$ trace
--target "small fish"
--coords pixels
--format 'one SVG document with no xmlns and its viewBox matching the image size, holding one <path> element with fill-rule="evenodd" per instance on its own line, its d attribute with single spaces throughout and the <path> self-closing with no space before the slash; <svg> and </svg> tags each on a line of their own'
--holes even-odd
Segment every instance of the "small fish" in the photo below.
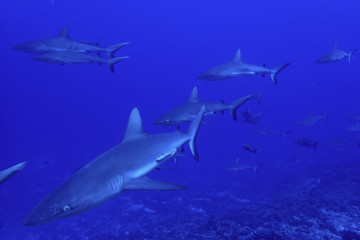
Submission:
<svg viewBox="0 0 360 240">
<path fill-rule="evenodd" d="M 259 149 L 255 148 L 249 144 L 243 144 L 242 146 L 245 150 L 249 152 L 256 153 L 258 150 Z"/>
<path fill-rule="evenodd" d="M 302 146 L 309 147 L 313 147 L 311 148 L 317 149 L 318 143 L 319 142 L 314 142 L 306 138 L 301 138 L 297 139 L 296 143 Z"/>
</svg>

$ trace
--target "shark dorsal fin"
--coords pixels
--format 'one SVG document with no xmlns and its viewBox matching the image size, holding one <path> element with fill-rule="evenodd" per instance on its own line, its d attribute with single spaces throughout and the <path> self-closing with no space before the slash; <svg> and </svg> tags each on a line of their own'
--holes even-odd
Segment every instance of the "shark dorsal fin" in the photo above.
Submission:
<svg viewBox="0 0 360 240">
<path fill-rule="evenodd" d="M 57 36 L 59 37 L 68 38 L 69 38 L 68 30 L 67 27 L 63 27 L 60 31 Z"/>
<path fill-rule="evenodd" d="M 335 49 L 337 49 L 337 41 L 335 41 L 334 48 Z"/>
<path fill-rule="evenodd" d="M 240 62 L 241 64 L 242 60 L 241 55 L 241 50 L 239 49 L 237 49 L 236 53 L 233 59 L 234 62 Z"/>
<path fill-rule="evenodd" d="M 129 118 L 125 134 L 123 140 L 125 140 L 136 137 L 144 135 L 145 133 L 143 130 L 141 117 L 138 109 L 136 108 L 134 108 L 131 113 Z"/>
<path fill-rule="evenodd" d="M 192 91 L 189 99 L 188 102 L 197 102 L 198 100 L 198 92 L 197 87 L 194 87 Z"/>
</svg>

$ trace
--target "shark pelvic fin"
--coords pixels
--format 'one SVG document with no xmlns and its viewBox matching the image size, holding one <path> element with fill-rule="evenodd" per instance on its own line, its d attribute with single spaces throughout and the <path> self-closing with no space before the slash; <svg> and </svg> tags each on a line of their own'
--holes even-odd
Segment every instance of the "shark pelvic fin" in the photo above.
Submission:
<svg viewBox="0 0 360 240">
<path fill-rule="evenodd" d="M 60 31 L 57 36 L 59 37 L 68 38 L 69 38 L 68 30 L 67 27 L 63 27 Z"/>
<path fill-rule="evenodd" d="M 188 102 L 197 102 L 198 100 L 198 91 L 196 86 L 195 86 L 192 91 L 189 99 Z"/>
<path fill-rule="evenodd" d="M 238 62 L 242 63 L 241 52 L 241 50 L 239 49 L 237 49 L 236 53 L 233 59 L 234 62 Z"/>
<path fill-rule="evenodd" d="M 151 179 L 146 176 L 144 176 L 133 180 L 124 187 L 124 190 L 143 190 L 164 191 L 171 191 L 184 190 L 188 188 L 185 186 L 172 183 L 163 182 Z"/>
<path fill-rule="evenodd" d="M 145 134 L 145 133 L 142 126 L 142 121 L 138 108 L 134 108 L 131 113 L 129 118 L 128 123 L 124 137 L 123 141 L 124 140 L 125 140 L 143 135 Z"/>
</svg>

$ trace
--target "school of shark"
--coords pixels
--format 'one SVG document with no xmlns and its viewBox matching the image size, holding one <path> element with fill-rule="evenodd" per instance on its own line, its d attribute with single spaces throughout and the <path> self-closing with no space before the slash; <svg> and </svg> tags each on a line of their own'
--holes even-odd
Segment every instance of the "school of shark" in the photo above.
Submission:
<svg viewBox="0 0 360 240">
<path fill-rule="evenodd" d="M 123 140 L 83 166 L 67 180 L 37 204 L 24 219 L 23 224 L 27 226 L 39 225 L 51 221 L 71 217 L 92 209 L 127 190 L 178 191 L 188 189 L 180 183 L 172 183 L 155 180 L 147 176 L 150 172 L 167 162 L 174 160 L 184 151 L 184 146 L 189 149 L 194 159 L 198 161 L 200 155 L 196 146 L 197 135 L 201 133 L 200 129 L 208 115 L 221 115 L 228 112 L 233 121 L 238 121 L 240 114 L 246 123 L 256 127 L 263 115 L 267 113 L 263 111 L 255 113 L 247 107 L 248 102 L 253 101 L 260 105 L 265 92 L 251 93 L 245 96 L 240 96 L 228 105 L 223 101 L 213 102 L 201 100 L 198 95 L 198 87 L 194 86 L 189 92 L 189 96 L 184 96 L 184 102 L 170 109 L 164 109 L 164 113 L 152 122 L 154 124 L 164 126 L 179 126 L 177 130 L 172 132 L 151 134 L 144 131 L 142 121 L 139 111 L 135 106 L 129 116 Z M 67 64 L 88 64 L 92 63 L 105 64 L 114 72 L 114 65 L 130 57 L 127 56 L 115 57 L 122 47 L 129 45 L 129 42 L 117 43 L 108 47 L 103 47 L 98 44 L 75 40 L 69 37 L 68 29 L 64 26 L 55 37 L 45 38 L 30 41 L 13 46 L 14 50 L 35 55 L 33 59 L 44 63 Z M 237 49 L 232 60 L 209 68 L 197 76 L 198 80 L 217 81 L 234 78 L 244 82 L 256 75 L 264 76 L 269 75 L 271 80 L 277 87 L 281 87 L 281 72 L 290 71 L 291 67 L 290 62 L 275 63 L 271 69 L 263 65 L 250 64 L 243 61 L 240 49 Z M 334 48 L 317 59 L 315 63 L 324 64 L 332 63 L 345 59 L 350 63 L 356 49 L 346 52 L 339 49 L 336 42 Z M 331 116 L 335 113 L 332 109 L 328 109 L 321 114 L 311 114 L 299 120 L 295 125 L 306 127 L 321 122 L 325 123 L 331 120 Z M 224 166 L 223 170 L 232 172 L 246 171 L 250 170 L 254 175 L 258 173 L 266 161 L 255 164 L 242 163 L 241 159 L 237 158 L 231 166 Z M 26 161 L 0 171 L 0 186 L 16 174 L 26 171 Z M 269 127 L 253 131 L 254 134 L 271 135 L 278 135 L 286 139 L 295 129 L 287 129 L 277 130 Z M 296 139 L 293 143 L 314 151 L 319 147 L 319 142 L 305 137 Z M 262 148 L 245 142 L 241 147 L 250 155 L 255 157 Z M 355 123 L 347 128 L 348 131 L 360 132 L 359 118 L 355 118 Z M 357 144 L 352 142 L 342 142 L 336 141 L 331 144 Z M 185 131 L 179 127 L 188 122 L 188 127 Z M 241 114 L 237 113 L 242 108 Z"/>
</svg>

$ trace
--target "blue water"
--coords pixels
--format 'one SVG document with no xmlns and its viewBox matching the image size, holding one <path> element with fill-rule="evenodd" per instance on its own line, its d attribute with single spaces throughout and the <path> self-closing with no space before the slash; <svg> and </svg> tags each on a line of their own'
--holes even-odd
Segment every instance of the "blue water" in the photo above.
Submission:
<svg viewBox="0 0 360 240">
<path fill-rule="evenodd" d="M 345 128 L 357 123 L 349 118 L 359 115 L 360 62 L 358 52 L 354 54 L 351 65 L 344 59 L 335 63 L 320 65 L 314 61 L 333 48 L 336 40 L 340 49 L 349 52 L 360 45 L 358 12 L 360 5 L 359 1 L 204 1 L 71 1 L 67 0 L 19 1 L 2 1 L 0 52 L 0 93 L 1 125 L 0 170 L 24 161 L 28 162 L 26 168 L 0 187 L 0 239 L 262 239 L 360 239 L 359 178 L 359 146 L 328 146 L 326 142 L 339 138 L 360 143 L 359 133 L 349 131 Z M 152 126 L 153 120 L 172 108 L 187 101 L 194 85 L 198 87 L 200 100 L 216 102 L 222 100 L 228 103 L 252 93 L 266 91 L 260 105 L 253 101 L 245 105 L 253 112 L 264 112 L 257 127 L 247 123 L 241 117 L 242 107 L 238 111 L 239 120 L 235 123 L 227 112 L 223 115 L 206 117 L 205 121 L 212 124 L 202 124 L 197 140 L 200 162 L 194 161 L 187 146 L 185 150 L 186 158 L 179 159 L 176 168 L 169 162 L 168 169 L 156 170 L 149 175 L 154 178 L 186 185 L 190 189 L 180 192 L 126 192 L 94 209 L 75 217 L 55 221 L 34 227 L 22 226 L 23 219 L 36 204 L 85 164 L 121 141 L 131 109 L 138 106 L 142 116 L 145 132 L 152 133 L 175 131 L 175 127 Z M 115 73 L 111 73 L 107 66 L 94 64 L 66 65 L 47 64 L 32 60 L 32 55 L 12 50 L 13 45 L 36 39 L 56 36 L 63 26 L 68 27 L 71 38 L 107 46 L 127 41 L 131 44 L 117 51 L 115 56 L 131 56 L 115 66 Z M 279 85 L 275 86 L 268 75 L 264 78 L 259 75 L 213 82 L 196 79 L 198 75 L 211 67 L 231 60 L 239 47 L 245 62 L 273 67 L 289 62 L 290 66 L 278 75 Z M 258 172 L 250 171 L 227 172 L 223 169 L 234 162 L 237 157 L 245 163 L 254 164 L 265 162 Z M 328 121 L 321 120 L 310 126 L 299 126 L 295 123 L 312 113 L 319 116 L 331 110 L 335 110 Z M 253 134 L 254 130 L 267 127 L 278 130 L 293 130 L 286 140 L 280 136 Z M 296 140 L 304 137 L 320 143 L 317 150 L 297 145 Z M 245 142 L 260 148 L 257 154 L 248 153 L 241 147 Z M 282 229 L 294 229 L 291 234 Z M 181 129 L 186 131 L 186 123 Z"/>
</svg>

